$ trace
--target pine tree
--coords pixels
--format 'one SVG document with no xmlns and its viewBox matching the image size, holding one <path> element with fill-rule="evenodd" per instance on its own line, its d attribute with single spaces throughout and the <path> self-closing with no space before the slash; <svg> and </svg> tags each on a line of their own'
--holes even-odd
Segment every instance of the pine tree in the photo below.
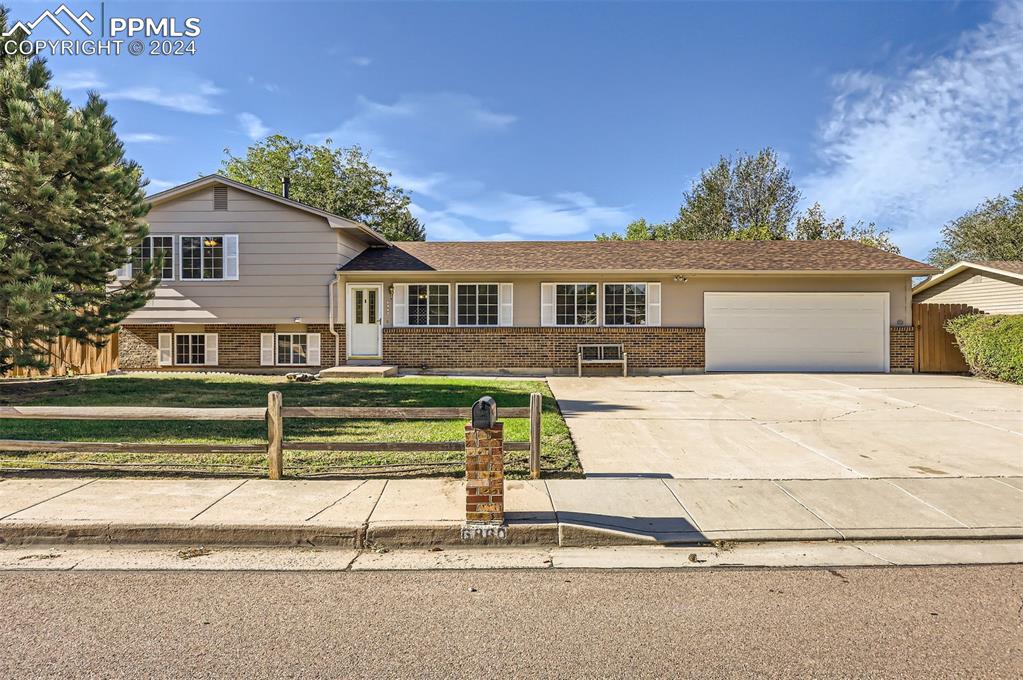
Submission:
<svg viewBox="0 0 1023 680">
<path fill-rule="evenodd" d="M 49 365 L 48 344 L 61 335 L 101 348 L 128 314 L 145 304 L 158 282 L 152 263 L 138 269 L 132 280 L 116 286 L 112 272 L 129 260 L 131 247 L 140 243 L 149 230 L 143 219 L 148 210 L 140 166 L 126 159 L 104 101 L 92 93 L 84 107 L 75 108 L 49 84 L 51 76 L 42 59 L 9 54 L 12 50 L 0 50 L 0 375 L 16 367 L 45 368 Z M 8 11 L 0 6 L 0 34 L 8 29 Z M 24 34 L 4 39 L 24 41 Z"/>
</svg>

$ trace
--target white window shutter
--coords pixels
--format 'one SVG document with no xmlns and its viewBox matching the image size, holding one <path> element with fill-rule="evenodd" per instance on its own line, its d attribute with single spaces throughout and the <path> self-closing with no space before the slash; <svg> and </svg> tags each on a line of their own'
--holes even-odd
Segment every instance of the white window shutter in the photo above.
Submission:
<svg viewBox="0 0 1023 680">
<path fill-rule="evenodd" d="M 169 366 L 173 364 L 173 337 L 171 333 L 160 333 L 158 336 L 158 351 L 159 355 L 158 364 L 161 366 Z"/>
<path fill-rule="evenodd" d="M 205 365 L 213 366 L 217 366 L 219 362 L 218 351 L 218 334 L 214 333 L 205 333 Z"/>
<path fill-rule="evenodd" d="M 651 326 L 661 326 L 661 283 L 648 283 L 646 286 L 646 325 Z"/>
<path fill-rule="evenodd" d="M 310 365 L 319 366 L 321 363 L 321 354 L 320 350 L 321 342 L 320 343 L 321 337 L 319 333 L 309 333 L 307 336 L 307 363 Z"/>
<path fill-rule="evenodd" d="M 275 333 L 260 333 L 260 366 L 273 366 L 275 355 Z"/>
<path fill-rule="evenodd" d="M 115 275 L 118 280 L 124 280 L 131 279 L 133 275 L 132 270 L 131 255 L 132 257 L 132 248 L 128 249 L 129 260 L 121 267 L 115 270 Z"/>
<path fill-rule="evenodd" d="M 513 326 L 513 283 L 501 283 L 499 286 L 499 326 Z"/>
<path fill-rule="evenodd" d="M 555 326 L 555 284 L 551 283 L 541 283 L 541 326 Z"/>
<path fill-rule="evenodd" d="M 408 288 L 407 284 L 394 284 L 393 289 L 393 326 L 399 327 L 408 325 L 408 307 L 407 303 L 408 293 Z"/>
<path fill-rule="evenodd" d="M 225 280 L 239 280 L 239 265 L 238 238 L 237 234 L 224 235 L 224 254 L 223 271 Z"/>
</svg>

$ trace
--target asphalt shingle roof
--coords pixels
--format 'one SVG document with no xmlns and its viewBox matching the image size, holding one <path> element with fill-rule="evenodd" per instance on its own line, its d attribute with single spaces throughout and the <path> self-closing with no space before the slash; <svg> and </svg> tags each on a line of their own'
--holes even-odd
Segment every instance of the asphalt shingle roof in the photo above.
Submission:
<svg viewBox="0 0 1023 680">
<path fill-rule="evenodd" d="M 855 241 L 547 241 L 521 242 L 397 242 L 391 247 L 369 248 L 343 266 L 342 271 L 444 271 L 559 272 L 608 270 L 629 271 L 821 271 L 902 271 L 918 273 L 938 273 L 938 269 L 911 259 L 879 250 Z"/>
<path fill-rule="evenodd" d="M 976 264 L 987 267 L 1017 274 L 1023 274 L 1023 261 L 1001 260 L 988 260 L 984 261 L 970 261 Z"/>
</svg>

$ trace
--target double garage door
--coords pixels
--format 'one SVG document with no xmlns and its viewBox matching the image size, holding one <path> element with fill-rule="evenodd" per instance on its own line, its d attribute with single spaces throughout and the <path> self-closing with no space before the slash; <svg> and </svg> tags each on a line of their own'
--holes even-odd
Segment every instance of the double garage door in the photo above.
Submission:
<svg viewBox="0 0 1023 680">
<path fill-rule="evenodd" d="M 817 371 L 887 372 L 889 363 L 889 293 L 708 293 L 704 297 L 706 371 Z"/>
</svg>

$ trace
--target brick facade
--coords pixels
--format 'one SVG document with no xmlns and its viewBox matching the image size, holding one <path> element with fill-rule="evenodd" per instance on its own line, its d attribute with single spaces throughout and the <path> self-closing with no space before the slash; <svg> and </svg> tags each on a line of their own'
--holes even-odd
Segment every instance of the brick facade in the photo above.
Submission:
<svg viewBox="0 0 1023 680">
<path fill-rule="evenodd" d="M 576 345 L 582 343 L 607 343 L 624 344 L 630 368 L 649 369 L 702 369 L 704 365 L 704 329 L 684 327 L 596 328 L 513 327 L 488 328 L 403 327 L 383 329 L 383 349 L 384 363 L 408 368 L 431 369 L 531 369 L 576 370 Z"/>
<path fill-rule="evenodd" d="M 902 371 L 913 370 L 915 365 L 915 328 L 911 326 L 892 326 L 890 330 L 890 371 Z"/>
<path fill-rule="evenodd" d="M 466 522 L 490 522 L 500 524 L 504 522 L 504 472 L 503 423 L 495 423 L 492 429 L 475 429 L 470 425 L 465 425 L 466 469 Z"/>
<path fill-rule="evenodd" d="M 180 332 L 199 332 L 216 333 L 218 337 L 218 366 L 181 366 L 159 367 L 158 346 L 158 334 L 163 333 L 175 333 L 175 325 L 123 325 L 120 332 L 120 367 L 124 370 L 157 369 L 166 370 L 210 370 L 221 369 L 302 371 L 302 366 L 272 367 L 260 365 L 260 333 L 275 332 L 274 324 L 261 325 L 207 324 L 200 330 Z M 304 332 L 321 334 L 321 360 L 319 366 L 309 366 L 310 370 L 334 366 L 335 343 L 327 325 L 317 324 L 307 324 Z M 335 326 L 342 339 L 341 346 L 342 356 L 344 351 L 344 328 Z"/>
<path fill-rule="evenodd" d="M 497 328 L 403 327 L 383 329 L 383 362 L 407 369 L 475 369 L 479 370 L 532 369 L 570 372 L 576 369 L 576 345 L 582 343 L 621 343 L 627 351 L 630 369 L 698 370 L 704 367 L 705 329 L 693 327 L 597 328 L 502 327 Z M 158 333 L 174 333 L 174 325 L 127 325 L 121 328 L 119 347 L 120 367 L 125 370 L 155 369 L 174 370 L 209 370 L 217 368 L 231 370 L 302 370 L 298 367 L 260 367 L 260 333 L 274 332 L 274 325 L 206 324 L 203 331 L 219 334 L 219 364 L 215 367 L 159 367 L 158 362 Z M 915 329 L 911 326 L 893 326 L 890 330 L 890 366 L 893 371 L 913 370 L 915 356 Z M 334 366 L 335 342 L 326 325 L 308 324 L 305 331 L 321 333 L 321 367 Z M 340 352 L 343 365 L 345 354 L 345 326 L 335 325 L 340 337 Z"/>
</svg>

